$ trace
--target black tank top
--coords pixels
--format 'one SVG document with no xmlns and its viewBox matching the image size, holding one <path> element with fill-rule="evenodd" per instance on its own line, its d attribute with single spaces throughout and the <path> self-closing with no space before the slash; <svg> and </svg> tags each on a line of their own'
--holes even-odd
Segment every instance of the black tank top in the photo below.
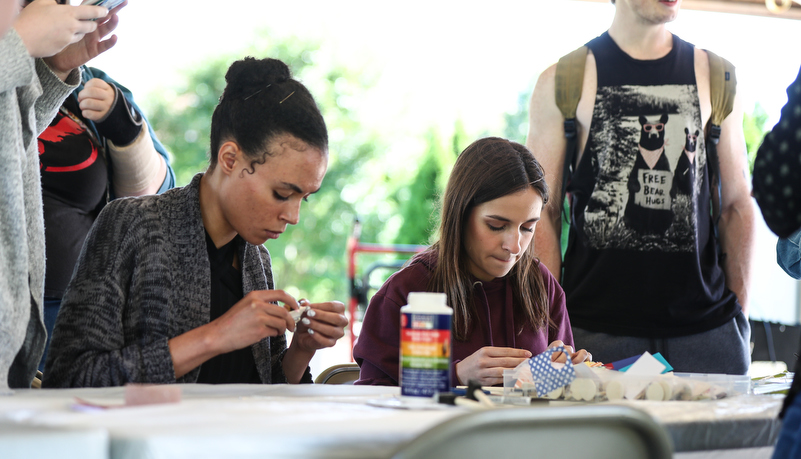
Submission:
<svg viewBox="0 0 801 459">
<path fill-rule="evenodd" d="M 713 329 L 732 319 L 740 310 L 735 295 L 726 288 L 712 228 L 707 163 L 694 67 L 694 46 L 673 35 L 673 49 L 663 58 L 645 61 L 633 59 L 620 49 L 608 34 L 604 34 L 588 43 L 596 59 L 598 87 L 586 148 L 567 190 L 570 195 L 572 220 L 565 260 L 563 281 L 571 323 L 579 328 L 618 335 L 661 338 L 688 335 Z"/>
</svg>

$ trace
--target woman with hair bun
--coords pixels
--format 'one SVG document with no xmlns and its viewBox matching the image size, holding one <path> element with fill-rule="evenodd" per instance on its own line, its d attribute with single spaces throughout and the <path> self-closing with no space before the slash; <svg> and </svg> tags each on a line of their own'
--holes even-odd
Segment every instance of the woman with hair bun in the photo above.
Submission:
<svg viewBox="0 0 801 459">
<path fill-rule="evenodd" d="M 454 166 L 444 193 L 438 242 L 411 261 L 410 265 L 390 277 L 370 302 L 353 355 L 360 368 L 360 377 L 356 384 L 397 385 L 399 380 L 400 311 L 410 292 L 444 292 L 453 311 L 452 384 L 467 384 L 470 379 L 476 379 L 483 385 L 495 385 L 503 383 L 503 370 L 513 368 L 525 360 L 553 346 L 565 344 L 575 364 L 592 358 L 585 350 L 572 352 L 573 338 L 562 289 L 548 270 L 535 256 L 532 241 L 534 228 L 548 199 L 548 190 L 541 167 L 532 154 L 522 145 L 499 138 L 485 138 L 474 142 L 461 153 Z M 567 357 L 554 355 L 563 362 Z"/>
<path fill-rule="evenodd" d="M 299 309 L 299 302 L 284 291 L 274 289 L 269 253 L 262 243 L 279 237 L 289 224 L 298 224 L 301 203 L 319 189 L 328 166 L 328 136 L 324 120 L 310 92 L 292 77 L 286 65 L 279 60 L 246 58 L 232 64 L 226 75 L 227 86 L 212 117 L 210 165 L 206 171 L 195 176 L 189 185 L 159 195 L 119 199 L 104 208 L 87 237 L 74 274 L 63 299 L 44 373 L 44 387 L 85 387 L 116 386 L 128 383 L 312 383 L 308 364 L 317 349 L 333 346 L 347 325 L 342 302 L 313 303 L 297 326 L 287 309 Z M 295 332 L 287 348 L 286 329 Z"/>
</svg>

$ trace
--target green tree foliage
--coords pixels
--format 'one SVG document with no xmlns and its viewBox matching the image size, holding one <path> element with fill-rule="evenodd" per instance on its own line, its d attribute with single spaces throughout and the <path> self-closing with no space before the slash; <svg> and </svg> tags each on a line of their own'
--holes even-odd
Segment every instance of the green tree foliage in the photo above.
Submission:
<svg viewBox="0 0 801 459">
<path fill-rule="evenodd" d="M 426 137 L 427 150 L 418 162 L 419 166 L 414 177 L 408 184 L 401 184 L 394 196 L 398 202 L 399 212 L 403 221 L 397 236 L 393 242 L 400 244 L 422 244 L 427 245 L 433 242 L 438 226 L 440 201 L 452 166 L 463 147 L 464 134 L 461 126 L 458 122 L 449 148 L 443 146 L 438 133 L 432 129 Z"/>
<path fill-rule="evenodd" d="M 528 115 L 529 101 L 532 92 L 532 88 L 518 93 L 517 107 L 515 111 L 511 113 L 504 113 L 505 126 L 504 131 L 504 137 L 509 140 L 523 144 L 525 144 L 527 136 L 529 119 Z"/>
<path fill-rule="evenodd" d="M 766 124 L 768 120 L 768 116 L 763 107 L 757 101 L 751 113 L 744 113 L 743 125 L 749 161 L 749 170 L 753 172 L 753 166 L 757 151 L 762 142 L 767 130 Z"/>
</svg>

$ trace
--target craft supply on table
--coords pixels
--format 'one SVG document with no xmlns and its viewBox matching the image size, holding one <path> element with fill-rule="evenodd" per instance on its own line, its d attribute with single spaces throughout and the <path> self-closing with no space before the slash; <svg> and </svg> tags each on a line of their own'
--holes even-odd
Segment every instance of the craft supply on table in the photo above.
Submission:
<svg viewBox="0 0 801 459">
<path fill-rule="evenodd" d="M 400 334 L 400 384 L 402 396 L 431 397 L 436 393 L 449 391 L 451 387 L 450 369 L 451 365 L 451 331 L 453 310 L 447 306 L 447 296 L 442 293 L 410 292 L 407 299 L 408 305 L 401 307 Z"/>
<path fill-rule="evenodd" d="M 296 324 L 300 321 L 304 313 L 310 309 L 310 307 L 308 306 L 300 306 L 299 309 L 293 310 L 290 311 L 290 315 L 293 319 Z"/>
<path fill-rule="evenodd" d="M 543 399 L 589 402 L 626 400 L 645 400 L 656 401 L 679 400 L 683 401 L 710 400 L 751 393 L 751 383 L 748 376 L 665 372 L 671 367 L 661 355 L 652 355 L 648 353 L 608 365 L 579 364 L 571 366 L 572 378 L 556 377 L 559 371 L 567 371 L 560 364 L 550 361 L 549 350 L 510 370 L 504 371 L 504 396 L 514 395 L 536 397 Z M 619 372 L 611 368 L 620 368 Z"/>
</svg>

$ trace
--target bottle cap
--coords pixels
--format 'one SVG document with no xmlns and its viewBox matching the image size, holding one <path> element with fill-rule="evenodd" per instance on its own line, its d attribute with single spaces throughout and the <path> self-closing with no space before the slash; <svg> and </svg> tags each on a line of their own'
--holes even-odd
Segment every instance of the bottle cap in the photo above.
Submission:
<svg viewBox="0 0 801 459">
<path fill-rule="evenodd" d="M 432 307 L 440 307 L 442 306 L 447 307 L 447 295 L 444 293 L 422 292 L 409 292 L 407 299 L 407 304 L 411 306 Z"/>
</svg>

